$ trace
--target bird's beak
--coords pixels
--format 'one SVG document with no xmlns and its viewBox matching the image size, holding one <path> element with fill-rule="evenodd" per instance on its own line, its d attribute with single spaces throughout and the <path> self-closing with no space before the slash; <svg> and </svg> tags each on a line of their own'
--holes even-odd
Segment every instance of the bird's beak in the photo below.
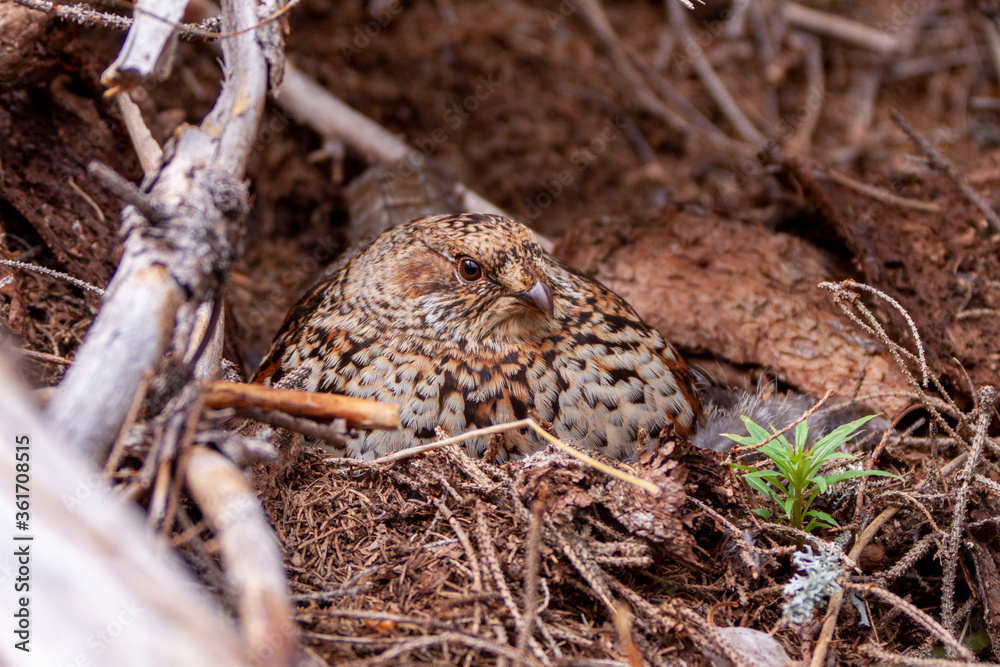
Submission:
<svg viewBox="0 0 1000 667">
<path fill-rule="evenodd" d="M 552 294 L 549 288 L 542 281 L 537 281 L 530 289 L 517 293 L 516 295 L 543 311 L 550 317 L 552 317 L 554 308 Z"/>
</svg>

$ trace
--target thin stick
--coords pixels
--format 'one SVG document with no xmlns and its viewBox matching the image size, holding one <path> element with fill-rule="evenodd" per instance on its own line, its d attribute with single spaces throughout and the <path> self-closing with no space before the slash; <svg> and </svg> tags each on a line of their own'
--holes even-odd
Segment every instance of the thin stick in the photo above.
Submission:
<svg viewBox="0 0 1000 667">
<path fill-rule="evenodd" d="M 480 551 L 487 569 L 492 577 L 495 585 L 514 622 L 519 626 L 523 624 L 524 620 L 523 616 L 518 609 L 506 580 L 499 561 L 496 546 L 493 541 L 490 530 L 487 524 L 482 504 L 476 506 L 474 527 L 476 538 L 480 545 Z M 527 640 L 536 656 L 543 664 L 550 665 L 541 646 L 529 633 Z M 527 659 L 528 655 L 524 655 L 522 659 Z"/>
<path fill-rule="evenodd" d="M 519 630 L 517 645 L 518 658 L 514 665 L 518 667 L 522 664 L 527 651 L 528 640 L 532 634 L 538 612 L 536 603 L 540 563 L 540 552 L 542 517 L 544 510 L 544 501 L 540 499 L 534 502 L 532 509 L 532 517 L 527 538 L 526 571 L 524 579 L 523 598 L 524 609 L 523 614 L 523 622 Z"/>
<path fill-rule="evenodd" d="M 677 32 L 686 52 L 692 59 L 692 63 L 699 76 L 720 109 L 741 136 L 756 147 L 763 148 L 768 141 L 744 114 L 712 66 L 697 40 L 690 34 L 686 16 L 674 0 L 665 0 L 671 24 Z"/>
<path fill-rule="evenodd" d="M 124 31 L 130 29 L 134 22 L 133 18 L 94 10 L 83 3 L 71 5 L 58 5 L 47 0 L 12 0 L 17 4 L 87 27 L 92 26 L 100 26 Z M 297 5 L 297 0 L 293 0 L 277 11 L 263 18 L 251 26 L 236 30 L 221 33 L 219 29 L 221 22 L 219 16 L 210 17 L 197 24 L 181 23 L 170 21 L 146 10 L 145 15 L 171 24 L 182 38 L 189 41 L 197 39 L 206 40 L 219 40 L 242 35 L 279 19 Z M 144 10 L 133 5 L 132 10 L 137 14 Z"/>
<path fill-rule="evenodd" d="M 236 465 L 220 453 L 203 446 L 195 446 L 190 449 L 185 459 L 186 464 L 179 474 L 184 478 L 188 491 L 217 537 L 227 580 L 236 591 L 238 611 L 249 655 L 272 655 L 269 664 L 277 666 L 293 665 L 297 642 L 294 636 L 297 629 L 288 595 L 288 589 L 280 548 L 259 501 L 246 478 Z"/>
<path fill-rule="evenodd" d="M 796 36 L 804 43 L 807 80 L 804 103 L 799 107 L 805 109 L 805 113 L 798 122 L 798 128 L 785 144 L 787 149 L 794 154 L 807 154 L 811 144 L 813 134 L 823 109 L 823 100 L 826 94 L 822 47 L 820 41 L 813 35 L 799 32 Z"/>
<path fill-rule="evenodd" d="M 909 667 L 966 667 L 970 662 L 963 660 L 952 660 L 937 658 L 924 658 L 908 655 L 897 654 L 886 650 L 872 643 L 866 643 L 859 648 L 864 655 L 879 660 L 881 664 L 898 665 Z M 983 667 L 1000 667 L 1000 663 L 975 662 Z"/>
<path fill-rule="evenodd" d="M 873 595 L 894 607 L 899 609 L 953 651 L 967 661 L 974 661 L 974 654 L 928 614 L 905 600 L 888 591 L 871 584 L 861 584 L 849 582 L 845 582 L 843 587 L 856 592 Z"/>
<path fill-rule="evenodd" d="M 607 50 L 610 61 L 628 85 L 637 104 L 660 119 L 672 129 L 685 135 L 699 135 L 721 149 L 741 152 L 745 148 L 729 137 L 700 113 L 689 101 L 657 72 L 642 62 L 641 58 L 630 54 L 610 23 L 599 0 L 579 0 L 581 15 Z M 678 108 L 679 114 L 662 102 L 661 98 Z M 649 87 L 646 78 L 652 83 L 656 92 Z"/>
<path fill-rule="evenodd" d="M 424 156 L 387 129 L 350 107 L 307 76 L 291 63 L 287 63 L 282 85 L 274 94 L 275 101 L 300 122 L 308 125 L 324 138 L 340 140 L 362 154 L 369 163 L 387 163 L 407 159 L 413 165 L 422 163 Z M 507 215 L 501 208 L 463 185 L 461 189 L 464 205 L 470 210 Z"/>
<path fill-rule="evenodd" d="M 897 425 L 903 417 L 919 407 L 920 406 L 910 406 L 899 412 L 885 431 L 879 443 L 869 456 L 865 469 L 869 470 L 873 469 L 875 462 L 884 450 Z M 859 522 L 862 514 L 867 483 L 871 476 L 866 475 L 861 479 L 858 488 L 855 513 L 853 519 L 854 522 Z"/>
<path fill-rule="evenodd" d="M 860 149 L 871 126 L 881 83 L 881 72 L 877 70 L 866 70 L 855 73 L 856 78 L 847 94 L 847 99 L 855 110 L 847 129 L 846 136 L 848 145 L 855 150 Z"/>
<path fill-rule="evenodd" d="M 985 47 L 971 46 L 898 61 L 891 66 L 888 77 L 890 81 L 899 81 L 909 78 L 927 75 L 931 73 L 964 65 L 980 65 L 983 60 L 989 57 L 989 49 Z"/>
<path fill-rule="evenodd" d="M 351 428 L 379 428 L 391 430 L 400 428 L 399 407 L 393 404 L 332 394 L 273 388 L 261 385 L 216 381 L 209 384 L 206 389 L 206 405 L 211 408 L 257 408 L 282 411 L 295 416 L 329 420 L 343 418 Z"/>
<path fill-rule="evenodd" d="M 613 65 L 627 84 L 636 104 L 657 117 L 673 130 L 682 134 L 701 134 L 720 148 L 733 141 L 716 128 L 715 132 L 705 130 L 701 123 L 691 122 L 682 111 L 680 115 L 664 103 L 649 87 L 637 69 L 607 18 L 599 0 L 579 0 L 581 15 L 604 46 Z M 665 95 L 668 100 L 672 97 Z"/>
<path fill-rule="evenodd" d="M 442 440 L 398 451 L 378 459 L 374 462 L 362 462 L 366 466 L 371 463 L 391 463 L 420 455 L 428 451 L 463 442 L 475 438 L 523 428 L 529 428 L 562 451 L 609 475 L 643 489 L 656 496 L 660 494 L 659 486 L 601 462 L 567 445 L 547 432 L 532 417 L 516 421 L 477 429 Z"/>
<path fill-rule="evenodd" d="M 813 175 L 822 180 L 828 180 L 854 191 L 870 197 L 884 204 L 931 213 L 938 213 L 942 210 L 938 204 L 901 197 L 892 193 L 885 189 L 860 182 L 830 167 L 812 170 Z"/>
<path fill-rule="evenodd" d="M 613 617 L 614 624 L 622 649 L 622 653 L 628 658 L 630 667 L 641 667 L 645 664 L 641 654 L 632 637 L 632 615 L 627 604 L 619 601 L 616 605 L 616 612 Z"/>
<path fill-rule="evenodd" d="M 909 377 L 909 372 L 905 364 L 896 356 L 897 352 L 904 355 L 918 363 L 921 373 L 922 380 L 917 389 L 921 389 L 925 386 L 930 378 L 930 371 L 927 365 L 922 342 L 919 332 L 912 318 L 902 305 L 887 294 L 868 285 L 848 279 L 840 283 L 822 282 L 819 287 L 833 292 L 836 300 L 842 300 L 849 301 L 865 314 L 869 321 L 867 326 L 851 312 L 845 308 L 846 313 L 860 325 L 889 346 L 901 370 Z M 913 337 L 916 353 L 911 352 L 890 339 L 875 317 L 859 303 L 858 295 L 848 291 L 848 287 L 865 291 L 886 301 L 896 309 L 906 321 Z M 916 385 L 915 381 L 911 379 L 911 384 Z"/>
<path fill-rule="evenodd" d="M 18 353 L 24 356 L 41 361 L 68 366 L 72 364 L 72 361 L 52 354 L 25 349 L 17 349 Z"/>
<path fill-rule="evenodd" d="M 30 271 L 68 282 L 82 289 L 90 291 L 100 295 L 104 295 L 104 290 L 84 281 L 67 274 L 40 266 L 13 260 L 0 259 L 0 265 L 10 266 L 11 267 Z"/>
<path fill-rule="evenodd" d="M 961 483 L 958 490 L 954 508 L 951 528 L 945 540 L 941 610 L 942 622 L 946 630 L 951 633 L 955 632 L 956 619 L 954 613 L 954 596 L 960 544 L 966 521 L 966 510 L 972 483 L 985 445 L 989 426 L 993 418 L 993 409 L 998 394 L 992 386 L 987 385 L 980 389 L 976 397 L 976 419 L 974 435 L 971 448 L 964 467 L 958 477 Z"/>
<path fill-rule="evenodd" d="M 956 314 L 955 319 L 957 320 L 961 320 L 980 317 L 1000 317 L 1000 309 L 980 308 L 975 308 L 962 311 Z"/>
<path fill-rule="evenodd" d="M 68 186 L 82 198 L 95 213 L 101 223 L 106 223 L 106 217 L 101 209 L 94 199 L 83 190 L 80 186 L 76 184 L 72 177 L 66 180 Z"/>
<path fill-rule="evenodd" d="M 783 17 L 791 26 L 840 40 L 853 45 L 888 54 L 903 50 L 901 43 L 886 32 L 840 16 L 789 2 L 783 5 Z"/>
<path fill-rule="evenodd" d="M 152 373 L 147 371 L 143 377 L 134 395 L 122 426 L 115 441 L 103 470 L 103 476 L 109 480 L 118 467 L 124 454 L 124 447 L 126 439 L 137 419 L 146 395 Z"/>
<path fill-rule="evenodd" d="M 516 651 L 508 646 L 484 639 L 455 632 L 445 632 L 439 634 L 422 637 L 405 642 L 387 650 L 375 658 L 368 661 L 366 665 L 397 664 L 400 656 L 406 653 L 439 645 L 451 643 L 460 644 L 502 657 L 517 659 Z M 542 665 L 537 660 L 526 657 L 529 665 Z"/>
<path fill-rule="evenodd" d="M 985 216 L 994 233 L 1000 232 L 1000 218 L 987 201 L 974 191 L 967 179 L 960 175 L 951 163 L 934 147 L 916 132 L 903 115 L 893 109 L 892 116 L 894 121 L 898 126 L 927 158 L 931 167 L 945 174 L 959 189 L 968 202 L 980 210 Z"/>
<path fill-rule="evenodd" d="M 144 172 L 149 173 L 158 167 L 162 161 L 162 150 L 145 123 L 139 108 L 132 100 L 126 92 L 121 92 L 115 98 L 124 121 L 135 151 L 140 160 Z"/>
<path fill-rule="evenodd" d="M 996 19 L 991 17 L 991 19 L 986 21 L 983 26 L 986 38 L 990 51 L 991 57 L 993 61 L 994 69 L 996 76 L 1000 77 L 1000 33 L 998 30 Z"/>
<path fill-rule="evenodd" d="M 949 408 L 945 411 L 958 420 L 961 427 L 967 424 L 966 417 L 946 392 L 938 377 L 929 373 L 923 354 L 923 347 L 918 331 L 909 314 L 898 302 L 879 290 L 849 279 L 838 284 L 832 283 L 819 283 L 821 288 L 828 289 L 834 293 L 835 302 L 840 306 L 845 314 L 863 329 L 882 342 L 890 351 L 899 368 L 916 392 L 919 400 L 925 405 L 939 427 L 956 440 L 962 440 L 956 431 L 941 415 L 937 406 L 943 400 Z M 890 338 L 874 314 L 861 303 L 856 293 L 848 291 L 849 287 L 865 290 L 883 299 L 895 307 L 909 324 L 920 357 L 902 347 Z M 904 357 L 919 362 L 923 376 L 923 382 L 919 385 L 902 359 Z M 943 398 L 937 399 L 928 396 L 924 389 L 929 380 Z M 867 320 L 867 324 L 850 308 L 844 302 L 850 302 Z"/>
<path fill-rule="evenodd" d="M 737 149 L 742 148 L 750 149 L 729 137 L 709 120 L 678 90 L 657 70 L 644 62 L 638 55 L 632 54 L 631 61 L 646 78 L 657 92 L 670 103 L 676 106 L 681 114 L 694 126 L 701 129 L 708 135 L 712 136 L 720 146 L 729 145 Z"/>
<path fill-rule="evenodd" d="M 809 667 L 823 667 L 826 663 L 826 658 L 844 600 L 844 588 L 831 595 L 819 639 L 813 652 Z M 856 563 L 861 553 L 881 527 L 899 511 L 899 507 L 893 506 L 888 508 L 871 521 L 861 533 L 847 556 Z M 949 474 L 965 461 L 967 454 L 963 453 L 945 465 L 941 472 L 945 475 Z M 920 482 L 915 491 L 919 491 L 925 482 Z"/>
<path fill-rule="evenodd" d="M 325 423 L 307 418 L 293 416 L 277 410 L 267 410 L 260 408 L 247 407 L 238 409 L 238 413 L 257 421 L 291 431 L 297 432 L 307 437 L 321 440 L 341 446 L 346 440 L 347 431 L 345 422 L 336 420 L 330 423 Z"/>
</svg>

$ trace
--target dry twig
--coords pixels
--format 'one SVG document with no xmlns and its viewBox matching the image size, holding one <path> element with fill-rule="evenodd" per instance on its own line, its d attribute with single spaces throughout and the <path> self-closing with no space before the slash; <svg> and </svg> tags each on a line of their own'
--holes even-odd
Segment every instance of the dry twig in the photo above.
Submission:
<svg viewBox="0 0 1000 667">
<path fill-rule="evenodd" d="M 884 204 L 931 213 L 938 213 L 942 210 L 938 204 L 910 199 L 896 195 L 883 188 L 860 182 L 830 167 L 812 169 L 811 173 L 817 178 L 831 181 L 854 191 L 870 197 Z"/>
<path fill-rule="evenodd" d="M 46 545 L 50 548 L 29 548 L 32 581 L 60 581 L 58 587 L 42 586 L 31 591 L 31 610 L 45 609 L 45 613 L 32 617 L 32 628 L 46 640 L 30 643 L 31 654 L 39 664 L 71 664 L 81 659 L 94 660 L 94 647 L 101 645 L 100 663 L 109 667 L 134 665 L 138 656 L 154 656 L 163 662 L 204 667 L 241 664 L 246 658 L 236 631 L 200 590 L 188 571 L 173 559 L 164 557 L 163 545 L 155 542 L 128 503 L 123 503 L 108 491 L 94 466 L 69 447 L 67 438 L 32 405 L 29 393 L 0 361 L 0 491 L 13 500 L 17 476 L 15 446 L 26 447 L 17 453 L 30 452 L 30 522 L 14 538 L 33 537 L 35 541 L 16 541 L 14 545 Z M 0 515 L 13 532 L 15 526 L 14 501 L 0 504 Z M 111 627 L 128 627 L 111 641 L 95 643 Z M 4 663 L 14 650 L 12 639 L 5 651 Z"/>
<path fill-rule="evenodd" d="M 893 653 L 882 648 L 870 642 L 861 646 L 860 650 L 866 656 L 874 659 L 885 665 L 898 665 L 902 667 L 966 667 L 970 662 L 966 660 L 952 660 L 936 658 L 924 658 Z M 1000 667 L 1000 663 L 975 662 L 984 667 Z"/>
<path fill-rule="evenodd" d="M 942 555 L 944 568 L 941 609 L 942 622 L 948 632 L 955 633 L 956 619 L 954 613 L 954 597 L 959 555 L 959 548 L 966 524 L 966 511 L 973 481 L 984 449 L 997 398 L 997 391 L 991 386 L 984 386 L 977 393 L 974 413 L 975 427 L 972 443 L 965 465 L 958 476 L 960 483 L 956 496 L 951 527 L 948 533 Z"/>
<path fill-rule="evenodd" d="M 394 452 L 373 462 L 345 462 L 346 464 L 367 467 L 373 464 L 382 465 L 418 456 L 430 451 L 475 438 L 527 427 L 562 451 L 594 468 L 645 490 L 655 496 L 660 493 L 659 486 L 597 460 L 567 445 L 547 432 L 532 417 L 521 420 L 473 430 L 462 434 L 434 442 Z"/>
<path fill-rule="evenodd" d="M 809 667 L 821 667 L 826 664 L 826 658 L 844 600 L 844 590 L 835 593 L 830 599 L 819 638 L 813 652 Z M 887 522 L 899 511 L 899 507 L 889 507 L 881 513 L 866 526 L 859 536 L 848 554 L 850 560 L 856 562 L 862 551 L 881 528 Z M 942 474 L 946 475 L 957 469 L 965 461 L 967 454 L 962 454 L 947 464 L 942 470 Z M 922 555 L 914 548 L 907 557 L 913 556 L 911 564 Z M 916 491 L 920 490 L 926 482 L 926 480 L 917 486 Z M 934 543 L 932 539 L 927 541 L 927 549 Z"/>
<path fill-rule="evenodd" d="M 722 112 L 741 136 L 752 145 L 758 148 L 765 147 L 767 140 L 746 116 L 740 108 L 712 66 L 697 40 L 690 33 L 686 16 L 673 0 L 665 0 L 670 21 L 678 35 L 678 41 L 683 44 L 685 51 L 691 56 L 693 65 L 706 88 Z"/>
<path fill-rule="evenodd" d="M 761 447 L 767 444 L 795 428 L 798 424 L 806 420 L 820 408 L 832 395 L 835 391 L 831 389 L 826 392 L 823 397 L 816 402 L 813 406 L 794 421 L 790 423 L 783 428 L 775 432 L 762 442 L 757 444 L 735 447 L 730 450 L 729 457 L 743 455 L 757 450 Z"/>
<path fill-rule="evenodd" d="M 388 163 L 418 156 L 422 164 L 424 156 L 388 130 L 347 105 L 301 72 L 291 63 L 287 63 L 281 87 L 274 94 L 275 100 L 300 122 L 310 126 L 322 136 L 328 139 L 342 141 L 363 155 L 367 161 Z M 460 190 L 466 210 L 506 215 L 504 211 L 462 184 Z"/>
<path fill-rule="evenodd" d="M 800 108 L 805 110 L 798 121 L 798 126 L 793 135 L 786 141 L 785 146 L 788 151 L 794 154 L 806 154 L 811 144 L 812 137 L 822 112 L 826 91 L 822 46 L 819 40 L 814 36 L 802 33 L 792 34 L 804 43 L 807 80 L 805 99 Z"/>
<path fill-rule="evenodd" d="M 536 601 L 539 575 L 542 516 L 544 509 L 544 501 L 540 499 L 535 501 L 532 510 L 532 517 L 527 537 L 526 570 L 524 577 L 523 602 L 524 606 L 523 623 L 519 628 L 517 644 L 517 649 L 519 657 L 517 664 L 521 664 L 527 648 L 528 639 L 533 631 L 537 615 Z"/>
<path fill-rule="evenodd" d="M 910 618 L 966 661 L 974 660 L 974 656 L 970 650 L 936 621 L 925 612 L 905 600 L 886 590 L 870 584 L 861 584 L 845 582 L 844 587 L 859 593 L 873 595 L 890 605 L 899 609 Z"/>
<path fill-rule="evenodd" d="M 810 8 L 791 2 L 782 4 L 782 14 L 791 26 L 841 40 L 849 44 L 888 54 L 896 53 L 903 50 L 900 41 L 886 32 L 831 13 Z"/>
<path fill-rule="evenodd" d="M 928 160 L 931 167 L 939 171 L 949 178 L 959 189 L 968 202 L 980 210 L 984 215 L 994 233 L 1000 233 L 1000 218 L 986 199 L 974 191 L 971 185 L 965 177 L 959 174 L 952 164 L 933 146 L 917 133 L 902 114 L 897 111 L 893 110 L 892 115 L 894 121 L 912 141 Z"/>
<path fill-rule="evenodd" d="M 218 537 L 228 579 L 237 589 L 243 630 L 251 655 L 267 665 L 295 665 L 296 630 L 287 598 L 287 589 L 280 551 L 254 492 L 240 471 L 224 455 L 199 445 L 190 451 L 184 471 L 185 482 L 189 491 Z"/>
<path fill-rule="evenodd" d="M 84 281 L 64 273 L 36 265 L 13 260 L 0 258 L 0 265 L 8 266 L 14 268 L 30 271 L 68 282 L 80 288 L 100 295 L 104 295 L 104 290 Z"/>
<path fill-rule="evenodd" d="M 72 444 L 102 465 L 120 429 L 143 374 L 161 361 L 177 333 L 188 330 L 199 304 L 213 300 L 234 254 L 229 235 L 247 209 L 248 195 L 243 178 L 266 93 L 268 68 L 256 32 L 243 32 L 223 41 L 225 79 L 219 100 L 201 128 L 189 126 L 172 140 L 177 143 L 169 161 L 162 165 L 148 195 L 154 209 L 166 214 L 154 227 L 135 208 L 127 207 L 123 214 L 128 235 L 123 256 L 103 306 L 48 408 L 49 415 L 66 430 Z M 227 1 L 223 7 L 223 21 L 226 31 L 244 31 L 259 23 L 254 6 Z"/>
<path fill-rule="evenodd" d="M 206 389 L 206 405 L 211 408 L 256 408 L 266 410 L 277 410 L 295 416 L 319 420 L 344 419 L 351 428 L 377 428 L 391 430 L 400 428 L 399 405 L 333 394 L 274 388 L 256 384 L 233 383 L 224 381 L 210 383 Z"/>
<path fill-rule="evenodd" d="M 684 135 L 698 135 L 720 148 L 728 150 L 742 150 L 741 146 L 728 137 L 699 112 L 688 100 L 657 72 L 643 63 L 640 58 L 630 56 L 608 20 L 599 0 L 580 0 L 581 15 L 604 46 L 613 65 L 628 84 L 637 104 L 660 119 L 673 130 Z M 665 99 L 679 109 L 679 114 L 665 104 L 648 85 L 639 70 L 641 70 Z M 675 0 L 665 0 L 669 3 Z"/>
</svg>

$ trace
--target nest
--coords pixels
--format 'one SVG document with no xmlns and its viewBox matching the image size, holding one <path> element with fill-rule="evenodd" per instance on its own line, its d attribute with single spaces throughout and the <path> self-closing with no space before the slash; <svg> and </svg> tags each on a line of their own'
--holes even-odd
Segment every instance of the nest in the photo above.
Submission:
<svg viewBox="0 0 1000 667">
<path fill-rule="evenodd" d="M 287 554 L 286 565 L 304 643 L 330 664 L 434 663 L 490 666 L 506 659 L 531 664 L 583 664 L 641 656 L 654 665 L 678 660 L 698 664 L 696 645 L 725 653 L 690 608 L 701 606 L 720 568 L 699 554 L 695 534 L 719 537 L 702 510 L 688 502 L 688 494 L 715 502 L 730 497 L 717 454 L 665 440 L 631 466 L 631 473 L 658 486 L 658 495 L 610 477 L 551 447 L 522 460 L 498 466 L 470 458 L 456 444 L 389 465 L 328 458 L 320 449 L 307 449 L 293 468 L 257 466 L 257 487 Z M 632 612 L 614 601 L 628 599 Z"/>
</svg>

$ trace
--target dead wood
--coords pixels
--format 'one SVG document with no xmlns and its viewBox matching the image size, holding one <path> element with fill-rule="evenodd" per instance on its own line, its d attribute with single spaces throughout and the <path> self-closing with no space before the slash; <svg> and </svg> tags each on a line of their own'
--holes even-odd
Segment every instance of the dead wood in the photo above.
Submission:
<svg viewBox="0 0 1000 667">
<path fill-rule="evenodd" d="M 132 207 L 124 210 L 125 228 L 130 232 L 125 242 L 125 251 L 103 307 L 47 410 L 57 424 L 66 430 L 73 447 L 102 464 L 120 427 L 142 374 L 154 366 L 168 349 L 176 327 L 191 328 L 183 323 L 203 301 L 213 299 L 233 257 L 238 226 L 247 206 L 243 174 L 267 90 L 267 65 L 254 32 L 241 32 L 222 43 L 227 75 L 218 103 L 201 128 L 189 127 L 177 138 L 160 170 L 146 181 L 151 200 L 169 216 L 154 227 Z M 256 14 L 248 6 L 225 2 L 223 16 L 224 30 L 238 32 L 257 24 Z"/>
<path fill-rule="evenodd" d="M 259 502 L 240 470 L 226 457 L 205 447 L 195 447 L 187 454 L 184 475 L 188 490 L 218 537 L 227 578 L 237 591 L 241 624 L 249 655 L 257 662 L 278 667 L 295 665 L 297 630 L 291 617 L 280 551 L 271 528 L 260 513 Z"/>
<path fill-rule="evenodd" d="M 256 408 L 268 410 L 279 410 L 295 416 L 306 417 L 316 420 L 344 419 L 351 428 L 377 428 L 393 430 L 399 428 L 399 405 L 338 395 L 267 387 L 260 385 L 219 381 L 209 384 L 206 390 L 206 406 L 213 408 Z"/>
<path fill-rule="evenodd" d="M 6 359 L 0 359 L 0 451 L 0 489 L 13 500 L 17 477 L 15 451 L 29 453 L 22 461 L 29 501 L 25 528 L 16 532 L 14 545 L 29 549 L 31 635 L 30 654 L 43 664 L 70 664 L 87 660 L 114 667 L 136 664 L 136 656 L 155 656 L 162 661 L 194 665 L 241 664 L 245 656 L 235 628 L 198 589 L 196 584 L 174 556 L 150 539 L 140 512 L 108 494 L 94 465 L 67 446 L 68 440 L 30 404 L 27 393 L 6 366 Z M 14 501 L 0 503 L 0 516 L 11 531 L 15 526 Z M 11 640 L 3 643 L 0 653 L 8 664 L 17 664 L 21 658 Z"/>
<path fill-rule="evenodd" d="M 398 162 L 418 169 L 423 164 L 425 157 L 389 131 L 350 107 L 312 80 L 290 63 L 286 68 L 284 82 L 275 94 L 276 100 L 300 122 L 311 126 L 321 135 L 333 140 L 345 142 L 374 164 Z M 460 186 L 460 195 L 466 209 L 502 215 L 507 215 L 503 210 L 480 195 L 464 186 Z"/>
</svg>

